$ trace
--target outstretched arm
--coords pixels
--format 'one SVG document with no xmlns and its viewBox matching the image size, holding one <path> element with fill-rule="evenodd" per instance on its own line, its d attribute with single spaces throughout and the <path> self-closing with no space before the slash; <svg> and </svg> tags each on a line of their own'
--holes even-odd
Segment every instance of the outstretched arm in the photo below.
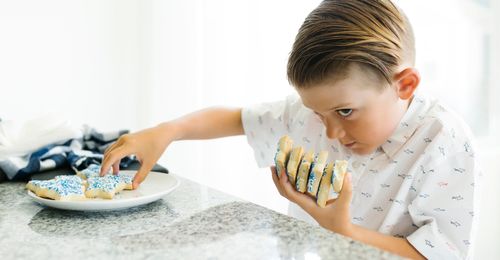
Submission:
<svg viewBox="0 0 500 260">
<path fill-rule="evenodd" d="M 171 142 L 179 140 L 209 139 L 244 134 L 241 118 L 241 108 L 208 108 L 184 116 L 174 120 L 162 123 L 155 127 L 149 128 L 135 133 L 123 135 L 112 145 L 105 151 L 101 169 L 101 175 L 107 172 L 113 166 L 113 173 L 119 172 L 119 163 L 122 158 L 129 155 L 134 154 L 140 162 L 141 166 L 134 178 L 133 185 L 134 189 L 141 183 Z"/>
</svg>

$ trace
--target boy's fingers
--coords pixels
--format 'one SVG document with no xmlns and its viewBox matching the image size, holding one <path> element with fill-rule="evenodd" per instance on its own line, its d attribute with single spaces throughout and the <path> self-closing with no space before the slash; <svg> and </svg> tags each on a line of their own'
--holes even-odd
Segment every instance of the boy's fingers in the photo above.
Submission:
<svg viewBox="0 0 500 260">
<path fill-rule="evenodd" d="M 295 190 L 295 189 L 291 183 L 289 182 L 288 177 L 284 170 L 283 170 L 279 180 L 286 195 L 289 199 L 305 209 L 308 208 L 308 209 L 312 209 L 318 207 L 315 201 L 315 200 L 310 197 Z"/>
<path fill-rule="evenodd" d="M 120 162 L 118 161 L 119 162 L 115 162 L 112 166 L 113 170 L 113 174 L 116 175 L 120 172 L 119 171 L 120 167 L 119 169 Z"/>
<path fill-rule="evenodd" d="M 271 166 L 270 169 L 272 174 L 273 174 L 272 176 L 273 180 L 275 183 L 276 184 L 278 183 L 276 182 L 280 182 L 279 181 L 276 171 L 276 167 L 275 166 Z"/>
<path fill-rule="evenodd" d="M 286 173 L 284 169 L 282 169 L 282 170 L 279 174 L 279 179 L 282 184 L 285 184 L 286 183 L 288 179 Z"/>
<path fill-rule="evenodd" d="M 305 210 L 311 214 L 316 211 L 320 207 L 316 203 L 316 201 L 312 198 L 307 195 L 297 192 L 288 180 L 288 177 L 284 170 L 281 173 L 278 178 L 276 174 L 276 170 L 274 166 L 271 169 L 273 177 L 273 180 L 279 191 L 281 195 L 285 197 L 294 202 L 300 206 Z"/>
<path fill-rule="evenodd" d="M 338 199 L 340 201 L 348 206 L 349 206 L 350 203 L 352 198 L 352 192 L 351 173 L 349 172 L 347 173 L 346 173 L 343 183 L 342 189 L 340 192 Z"/>
<path fill-rule="evenodd" d="M 270 169 L 271 169 L 272 177 L 274 183 L 280 194 L 281 195 L 284 197 L 284 194 L 280 185 L 278 177 L 276 173 L 276 169 L 275 166 L 271 166 Z"/>
<path fill-rule="evenodd" d="M 288 179 L 288 175 L 286 174 L 284 168 L 281 173 L 279 178 L 279 182 L 287 198 L 291 199 L 293 201 L 294 196 L 295 194 L 295 190 L 291 184 Z"/>
<path fill-rule="evenodd" d="M 121 159 L 127 155 L 127 149 L 126 151 L 123 147 L 119 147 L 115 149 L 114 149 L 104 156 L 103 162 L 102 162 L 100 175 L 102 176 L 108 172 L 110 167 L 117 162 L 119 163 Z"/>
<path fill-rule="evenodd" d="M 105 149 L 104 154 L 106 154 L 112 150 L 116 147 L 118 142 L 114 141 L 116 142 L 113 143 Z"/>
<path fill-rule="evenodd" d="M 120 145 L 118 145 L 118 142 L 115 142 L 109 146 L 104 152 L 103 162 L 108 156 L 109 158 L 109 153 L 116 149 L 120 147 Z"/>
<path fill-rule="evenodd" d="M 332 204 L 336 202 L 337 199 L 331 199 L 326 202 L 326 207 L 327 207 Z"/>
<path fill-rule="evenodd" d="M 283 170 L 280 176 L 280 180 L 279 180 L 286 193 L 290 196 L 294 196 L 295 195 L 300 193 L 296 191 L 293 185 L 289 182 L 288 175 L 286 174 L 284 170 Z"/>
<path fill-rule="evenodd" d="M 135 175 L 132 185 L 133 185 L 133 189 L 136 189 L 143 181 L 145 179 L 151 168 L 150 166 L 149 168 L 149 164 L 145 164 L 143 163 Z"/>
<path fill-rule="evenodd" d="M 312 215 L 319 209 L 321 209 L 317 204 L 315 199 L 305 194 L 303 194 L 294 190 L 289 190 L 289 191 L 291 195 L 290 196 L 296 204 L 297 204 L 307 212 Z M 288 186 L 292 187 L 291 185 Z"/>
<path fill-rule="evenodd" d="M 102 176 L 108 172 L 109 165 L 113 163 L 111 161 L 110 163 L 109 157 L 110 151 L 111 153 L 113 149 L 110 149 L 106 151 L 103 157 L 101 164 L 100 176 Z"/>
<path fill-rule="evenodd" d="M 109 157 L 110 153 L 114 151 L 115 150 L 121 146 L 116 145 L 117 143 L 115 142 L 114 144 L 109 147 L 105 150 L 103 158 L 103 162 L 107 160 Z"/>
<path fill-rule="evenodd" d="M 280 174 L 280 178 L 279 180 L 282 186 L 288 194 L 290 191 L 291 184 L 289 183 L 287 173 L 286 175 L 284 168 Z"/>
</svg>

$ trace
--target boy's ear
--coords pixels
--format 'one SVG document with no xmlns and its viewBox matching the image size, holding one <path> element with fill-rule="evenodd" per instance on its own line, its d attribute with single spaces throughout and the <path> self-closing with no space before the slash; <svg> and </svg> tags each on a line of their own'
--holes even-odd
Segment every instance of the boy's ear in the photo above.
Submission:
<svg viewBox="0 0 500 260">
<path fill-rule="evenodd" d="M 419 84 L 420 80 L 420 75 L 416 68 L 407 68 L 402 71 L 396 74 L 394 80 L 395 78 L 395 84 L 398 95 L 401 99 L 406 100 L 410 99 L 413 95 Z"/>
</svg>

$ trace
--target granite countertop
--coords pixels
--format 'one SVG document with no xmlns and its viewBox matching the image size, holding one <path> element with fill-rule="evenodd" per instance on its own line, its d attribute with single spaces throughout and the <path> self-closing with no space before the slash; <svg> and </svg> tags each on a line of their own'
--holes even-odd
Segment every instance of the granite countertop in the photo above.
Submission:
<svg viewBox="0 0 500 260">
<path fill-rule="evenodd" d="M 181 259 L 372 259 L 400 259 L 397 256 L 351 240 L 324 229 L 231 196 L 177 176 L 181 180 L 181 184 L 176 190 L 157 201 L 146 205 L 119 211 L 95 212 L 66 211 L 44 207 L 31 200 L 21 182 L 0 183 L 0 259 L 6 259 L 93 258 L 104 259 L 120 258 Z"/>
</svg>

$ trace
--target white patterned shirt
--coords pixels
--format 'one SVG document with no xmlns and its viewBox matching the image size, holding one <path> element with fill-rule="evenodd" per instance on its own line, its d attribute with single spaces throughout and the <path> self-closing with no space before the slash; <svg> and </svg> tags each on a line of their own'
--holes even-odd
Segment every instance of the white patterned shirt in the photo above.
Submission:
<svg viewBox="0 0 500 260">
<path fill-rule="evenodd" d="M 471 258 L 472 244 L 477 224 L 477 211 L 479 191 L 478 179 L 480 175 L 474 150 L 472 134 L 464 122 L 456 115 L 433 99 L 417 93 L 393 135 L 371 155 L 360 156 L 352 153 L 335 139 L 328 139 L 322 122 L 312 111 L 304 106 L 297 95 L 293 95 L 280 102 L 259 104 L 242 110 L 242 122 L 248 142 L 254 150 L 255 157 L 260 168 L 272 166 L 279 138 L 286 133 L 294 140 L 294 144 L 316 152 L 326 149 L 329 153 L 328 160 L 343 159 L 350 161 L 348 169 L 352 174 L 353 194 L 351 205 L 352 223 L 386 234 L 407 239 L 421 254 L 430 259 L 460 259 Z M 314 220 L 295 204 L 290 203 L 289 214 L 293 216 L 310 222 Z"/>
</svg>

